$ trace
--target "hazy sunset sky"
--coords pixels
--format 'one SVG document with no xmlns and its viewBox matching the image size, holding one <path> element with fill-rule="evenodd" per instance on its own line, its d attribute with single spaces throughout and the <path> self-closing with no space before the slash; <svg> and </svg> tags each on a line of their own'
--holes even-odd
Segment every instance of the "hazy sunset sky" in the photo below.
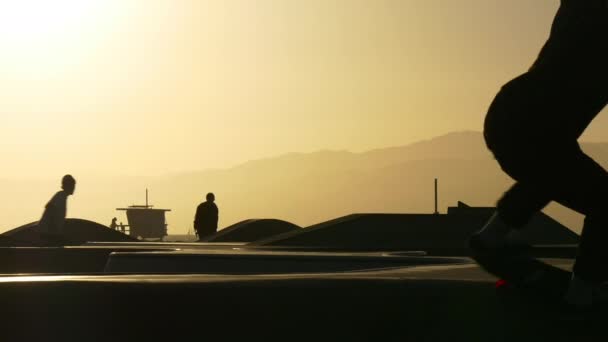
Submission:
<svg viewBox="0 0 608 342">
<path fill-rule="evenodd" d="M 296 151 L 339 149 L 358 151 L 387 146 L 400 145 L 457 130 L 480 130 L 487 106 L 500 85 L 528 68 L 547 36 L 559 0 L 211 0 L 0 0 L 0 155 L 2 159 L 0 178 L 57 178 L 64 173 L 106 175 L 154 175 L 172 172 L 230 166 L 247 160 Z M 608 129 L 608 118 L 598 118 L 585 139 L 602 141 Z"/>
</svg>

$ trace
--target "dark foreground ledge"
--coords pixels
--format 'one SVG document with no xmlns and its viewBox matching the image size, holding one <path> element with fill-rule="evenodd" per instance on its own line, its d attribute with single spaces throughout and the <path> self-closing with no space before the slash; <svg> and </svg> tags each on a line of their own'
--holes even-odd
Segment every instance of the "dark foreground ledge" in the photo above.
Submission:
<svg viewBox="0 0 608 342">
<path fill-rule="evenodd" d="M 1 327 L 2 341 L 152 341 L 160 340 L 183 341 L 293 341 L 519 341 L 596 340 L 596 325 L 592 322 L 562 324 L 551 318 L 540 308 L 522 306 L 507 310 L 497 295 L 492 278 L 477 280 L 427 279 L 423 274 L 435 272 L 431 270 L 411 275 L 387 272 L 374 274 L 357 273 L 316 275 L 266 276 L 176 275 L 154 276 L 80 276 L 14 277 L 0 278 Z"/>
<path fill-rule="evenodd" d="M 125 253 L 132 256 L 137 252 L 150 256 L 154 254 L 149 252 L 166 252 L 184 250 L 204 252 L 232 251 L 237 250 L 251 254 L 259 253 L 264 254 L 269 252 L 278 253 L 336 253 L 357 254 L 366 253 L 380 254 L 387 253 L 394 257 L 405 256 L 411 257 L 425 255 L 431 257 L 458 257 L 467 256 L 469 252 L 462 249 L 457 250 L 428 248 L 412 251 L 353 251 L 329 249 L 295 248 L 274 247 L 270 248 L 247 248 L 240 244 L 226 244 L 216 243 L 212 244 L 170 243 L 92 243 L 84 246 L 48 247 L 0 247 L 0 274 L 33 273 L 82 273 L 87 274 L 104 272 L 111 254 L 115 252 L 124 255 L 115 257 L 113 261 L 120 260 L 125 261 Z M 546 258 L 573 258 L 576 253 L 576 246 L 535 246 L 531 251 L 534 256 Z M 135 269 L 129 266 L 127 271 L 138 273 L 146 271 L 158 271 L 163 267 L 167 265 L 176 271 L 181 268 L 185 271 L 197 273 L 207 273 L 209 270 L 190 267 L 193 263 L 186 263 L 177 266 L 164 263 L 155 263 L 153 267 L 142 268 L 141 257 Z M 123 269 L 127 264 L 118 265 L 114 262 L 111 266 L 115 269 Z M 135 258 L 131 259 L 128 265 L 134 265 Z"/>
</svg>

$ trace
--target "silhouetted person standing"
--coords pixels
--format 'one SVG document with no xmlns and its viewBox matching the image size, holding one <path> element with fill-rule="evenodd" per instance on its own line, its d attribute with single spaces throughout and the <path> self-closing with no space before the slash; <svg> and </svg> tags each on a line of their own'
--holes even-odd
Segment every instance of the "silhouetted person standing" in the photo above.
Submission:
<svg viewBox="0 0 608 342">
<path fill-rule="evenodd" d="M 206 202 L 201 203 L 197 208 L 195 216 L 194 224 L 194 228 L 199 239 L 199 241 L 213 234 L 217 231 L 219 212 L 217 205 L 215 203 L 215 197 L 213 193 L 208 193 L 206 196 Z"/>
<path fill-rule="evenodd" d="M 63 235 L 64 233 L 63 229 L 67 212 L 67 198 L 74 193 L 76 182 L 74 178 L 70 175 L 65 175 L 62 179 L 61 186 L 62 190 L 56 193 L 46 205 L 38 226 L 41 232 L 49 234 L 57 237 Z"/>
<path fill-rule="evenodd" d="M 117 222 L 117 218 L 115 216 L 112 220 L 110 225 L 109 228 L 113 230 L 117 230 L 118 226 Z"/>
<path fill-rule="evenodd" d="M 490 252 L 503 257 L 509 253 L 512 233 L 523 227 L 534 215 L 551 201 L 556 201 L 586 216 L 570 287 L 565 297 L 568 303 L 581 307 L 590 307 L 600 293 L 598 284 L 608 279 L 605 263 L 608 259 L 608 173 L 581 150 L 577 140 L 595 117 L 608 104 L 608 0 L 562 0 L 552 26 L 550 36 L 530 70 L 504 85 L 492 103 L 485 119 L 484 134 L 487 145 L 504 171 L 517 182 L 497 202 L 497 211 L 482 230 L 471 238 L 471 247 L 478 251 Z"/>
</svg>

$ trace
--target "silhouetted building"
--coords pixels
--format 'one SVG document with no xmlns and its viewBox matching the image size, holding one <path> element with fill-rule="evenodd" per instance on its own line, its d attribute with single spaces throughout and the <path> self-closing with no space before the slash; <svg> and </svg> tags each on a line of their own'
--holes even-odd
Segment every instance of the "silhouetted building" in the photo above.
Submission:
<svg viewBox="0 0 608 342">
<path fill-rule="evenodd" d="M 126 211 L 128 225 L 121 225 L 121 230 L 124 230 L 125 227 L 129 227 L 129 235 L 133 237 L 144 239 L 163 239 L 167 234 L 167 226 L 165 215 L 165 213 L 171 211 L 171 209 L 156 209 L 151 205 L 148 204 L 148 191 L 146 188 L 146 205 L 132 205 L 126 208 L 118 208 L 115 210 Z"/>
</svg>

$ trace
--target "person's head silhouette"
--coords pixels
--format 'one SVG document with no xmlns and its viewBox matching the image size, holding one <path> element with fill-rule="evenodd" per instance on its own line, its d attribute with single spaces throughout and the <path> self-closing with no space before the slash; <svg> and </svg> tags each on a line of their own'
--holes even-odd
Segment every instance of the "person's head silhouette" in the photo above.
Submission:
<svg viewBox="0 0 608 342">
<path fill-rule="evenodd" d="M 68 195 L 72 195 L 74 193 L 75 189 L 76 182 L 74 178 L 70 175 L 68 174 L 69 175 L 65 175 L 62 179 L 62 188 Z"/>
<path fill-rule="evenodd" d="M 206 196 L 206 200 L 209 202 L 214 202 L 215 200 L 215 195 L 212 193 L 208 193 Z"/>
</svg>

